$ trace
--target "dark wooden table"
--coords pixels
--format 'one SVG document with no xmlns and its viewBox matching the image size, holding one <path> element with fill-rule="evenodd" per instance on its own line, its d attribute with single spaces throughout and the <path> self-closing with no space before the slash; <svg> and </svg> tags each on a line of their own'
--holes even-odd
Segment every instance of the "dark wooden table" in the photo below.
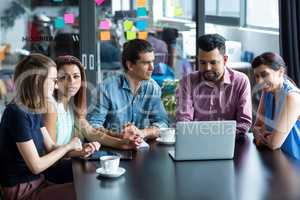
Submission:
<svg viewBox="0 0 300 200">
<path fill-rule="evenodd" d="M 253 200 L 276 199 L 280 200 L 295 199 L 300 199 L 300 163 L 290 158 L 279 150 L 274 152 L 264 149 L 258 150 L 252 142 L 252 136 L 247 136 L 236 141 L 235 155 L 234 160 L 202 161 L 174 162 L 168 155 L 168 151 L 174 148 L 173 146 L 164 146 L 152 142 L 149 150 L 138 151 L 134 156 L 134 159 L 130 161 L 121 161 L 120 166 L 126 169 L 126 173 L 123 176 L 116 179 L 107 179 L 101 177 L 95 172 L 96 168 L 100 166 L 99 162 L 73 160 L 73 166 L 74 180 L 77 198 L 77 200 L 94 200 L 98 199 L 109 200 L 168 200 L 179 199 L 190 200 L 199 199 L 208 200 L 212 199 L 220 200 L 224 199 L 229 200 Z"/>
</svg>

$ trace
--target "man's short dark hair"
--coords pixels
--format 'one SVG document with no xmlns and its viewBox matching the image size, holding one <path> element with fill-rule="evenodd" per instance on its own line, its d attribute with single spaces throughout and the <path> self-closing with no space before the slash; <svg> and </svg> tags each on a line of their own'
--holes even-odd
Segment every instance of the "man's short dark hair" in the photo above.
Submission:
<svg viewBox="0 0 300 200">
<path fill-rule="evenodd" d="M 123 45 L 122 60 L 122 64 L 126 72 L 128 69 L 126 63 L 126 61 L 129 61 L 133 63 L 136 63 L 137 60 L 139 60 L 139 55 L 140 53 L 144 53 L 153 52 L 154 50 L 151 44 L 145 40 L 139 39 L 135 39 L 127 42 Z"/>
<path fill-rule="evenodd" d="M 217 47 L 220 53 L 220 54 L 224 55 L 226 51 L 225 43 L 226 39 L 220 35 L 218 34 L 207 34 L 199 37 L 197 41 L 198 47 L 200 49 L 208 52 L 213 50 Z"/>
</svg>

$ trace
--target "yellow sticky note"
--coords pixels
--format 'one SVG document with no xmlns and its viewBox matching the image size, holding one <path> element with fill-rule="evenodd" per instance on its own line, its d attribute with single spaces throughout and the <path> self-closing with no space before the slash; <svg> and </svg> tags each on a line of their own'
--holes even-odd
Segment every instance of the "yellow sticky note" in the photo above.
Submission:
<svg viewBox="0 0 300 200">
<path fill-rule="evenodd" d="M 111 40 L 111 33 L 108 31 L 101 31 L 100 34 L 100 40 L 102 41 L 106 41 Z"/>
<path fill-rule="evenodd" d="M 131 40 L 136 39 L 136 32 L 131 31 L 127 31 L 126 34 L 126 36 L 127 40 Z"/>
<path fill-rule="evenodd" d="M 126 31 L 128 31 L 132 29 L 133 25 L 133 21 L 127 20 L 126 19 L 123 23 L 124 29 Z"/>
<path fill-rule="evenodd" d="M 147 0 L 136 0 L 136 6 L 139 7 L 145 7 L 147 2 Z"/>
<path fill-rule="evenodd" d="M 143 32 L 138 32 L 138 39 L 140 39 L 147 40 L 148 34 L 148 32 L 142 31 Z"/>
<path fill-rule="evenodd" d="M 183 16 L 183 10 L 181 6 L 176 6 L 174 10 L 174 16 Z"/>
</svg>

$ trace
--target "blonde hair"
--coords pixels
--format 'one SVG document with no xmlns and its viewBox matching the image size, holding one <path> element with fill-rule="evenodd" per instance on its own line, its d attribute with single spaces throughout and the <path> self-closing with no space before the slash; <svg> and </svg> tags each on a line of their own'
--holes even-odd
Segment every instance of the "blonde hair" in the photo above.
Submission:
<svg viewBox="0 0 300 200">
<path fill-rule="evenodd" d="M 22 60 L 17 64 L 16 69 L 14 75 L 14 80 L 16 87 L 16 95 L 14 99 L 15 102 L 24 106 L 28 109 L 33 110 L 38 110 L 45 109 L 47 104 L 46 103 L 46 98 L 44 94 L 44 84 L 46 80 L 48 73 L 50 67 L 56 67 L 55 62 L 46 56 L 36 53 L 34 53 L 29 55 Z"/>
</svg>

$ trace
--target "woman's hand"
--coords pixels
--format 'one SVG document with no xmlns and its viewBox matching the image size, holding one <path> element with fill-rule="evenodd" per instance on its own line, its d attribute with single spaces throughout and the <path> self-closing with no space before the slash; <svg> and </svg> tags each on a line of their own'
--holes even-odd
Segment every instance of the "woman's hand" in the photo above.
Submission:
<svg viewBox="0 0 300 200">
<path fill-rule="evenodd" d="M 81 151 L 82 149 L 82 145 L 81 140 L 77 137 L 73 137 L 69 143 L 68 144 L 68 145 L 70 149 L 70 151 L 74 150 L 77 151 Z"/>
<path fill-rule="evenodd" d="M 99 150 L 100 146 L 101 146 L 100 143 L 96 142 L 90 142 L 92 143 L 87 143 L 82 146 L 84 147 L 79 148 L 75 148 L 71 149 L 71 150 L 68 154 L 68 156 L 73 157 L 88 157 L 96 151 Z M 69 144 L 70 145 L 75 145 L 72 143 L 76 141 L 78 142 L 76 138 L 78 137 L 74 137 Z M 81 141 L 79 139 L 80 143 L 81 146 Z"/>
<path fill-rule="evenodd" d="M 98 151 L 100 147 L 101 146 L 99 142 L 92 142 L 84 144 L 83 148 L 80 153 L 80 156 L 83 157 L 88 157 L 96 151 Z"/>
<path fill-rule="evenodd" d="M 265 132 L 264 128 L 260 127 L 257 127 L 257 126 L 253 128 L 254 142 L 258 147 L 266 145 L 264 136 L 264 132 Z"/>
<path fill-rule="evenodd" d="M 96 151 L 98 151 L 101 145 L 99 144 L 101 143 L 94 141 L 96 142 L 92 142 L 84 144 L 84 146 L 83 151 L 91 153 L 91 154 L 95 152 Z"/>
</svg>

